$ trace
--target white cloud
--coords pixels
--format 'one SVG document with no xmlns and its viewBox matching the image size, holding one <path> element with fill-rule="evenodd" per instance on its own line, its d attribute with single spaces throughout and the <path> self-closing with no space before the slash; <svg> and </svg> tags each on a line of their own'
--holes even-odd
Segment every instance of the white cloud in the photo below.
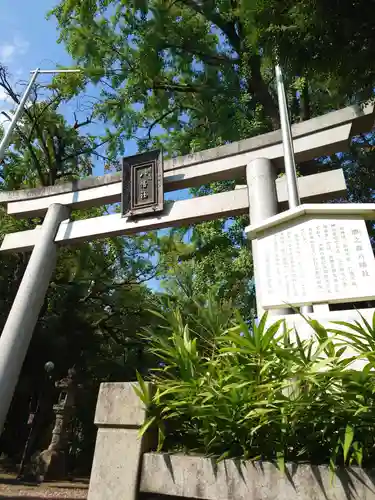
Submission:
<svg viewBox="0 0 375 500">
<path fill-rule="evenodd" d="M 12 59 L 13 56 L 16 51 L 16 46 L 11 44 L 7 43 L 0 46 L 0 60 L 5 63 Z"/>
<path fill-rule="evenodd" d="M 30 44 L 25 39 L 15 34 L 14 36 L 4 40 L 0 40 L 0 64 L 2 64 L 10 67 L 11 74 L 19 76 L 21 70 L 18 61 L 21 56 L 27 53 Z M 7 112 L 15 106 L 12 100 L 6 93 L 4 89 L 0 88 L 0 125 L 6 130 L 9 126 L 9 119 L 2 114 L 3 111 Z"/>
<path fill-rule="evenodd" d="M 0 87 L 0 102 L 12 102 L 12 100 L 9 96 L 5 91 L 4 89 Z"/>
<path fill-rule="evenodd" d="M 7 41 L 0 44 L 0 63 L 7 64 L 14 61 L 17 56 L 23 55 L 27 52 L 30 44 L 25 40 L 21 37 L 15 36 L 12 41 Z"/>
</svg>

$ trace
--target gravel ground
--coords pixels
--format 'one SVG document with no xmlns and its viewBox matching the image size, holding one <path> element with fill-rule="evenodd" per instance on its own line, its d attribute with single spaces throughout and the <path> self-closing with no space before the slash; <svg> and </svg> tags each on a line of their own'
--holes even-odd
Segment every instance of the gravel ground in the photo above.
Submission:
<svg viewBox="0 0 375 500">
<path fill-rule="evenodd" d="M 24 498 L 30 500 L 38 500 L 46 498 L 58 498 L 70 500 L 83 500 L 87 498 L 88 486 L 86 482 L 61 482 L 45 483 L 39 486 L 17 483 L 12 476 L 5 477 L 4 475 L 0 475 L 0 500 L 11 500 L 17 498 Z"/>
</svg>

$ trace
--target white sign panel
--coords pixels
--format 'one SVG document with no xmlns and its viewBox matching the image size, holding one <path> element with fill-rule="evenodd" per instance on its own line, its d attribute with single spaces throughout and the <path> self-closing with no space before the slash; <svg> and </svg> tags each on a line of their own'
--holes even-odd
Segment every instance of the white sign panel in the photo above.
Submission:
<svg viewBox="0 0 375 500">
<path fill-rule="evenodd" d="M 364 220 L 332 219 L 313 219 L 257 239 L 257 262 L 262 308 L 283 307 L 287 304 L 296 306 L 305 304 L 351 302 L 375 298 L 375 260 Z"/>
</svg>

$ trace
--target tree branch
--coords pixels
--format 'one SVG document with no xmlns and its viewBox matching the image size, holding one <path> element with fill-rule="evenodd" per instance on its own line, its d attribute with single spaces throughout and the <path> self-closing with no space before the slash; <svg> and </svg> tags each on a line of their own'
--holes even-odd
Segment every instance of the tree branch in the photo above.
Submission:
<svg viewBox="0 0 375 500">
<path fill-rule="evenodd" d="M 188 93 L 198 93 L 202 91 L 203 89 L 207 89 L 211 88 L 209 86 L 205 86 L 195 87 L 196 86 L 186 84 L 186 85 L 177 84 L 166 82 L 154 82 L 152 86 L 153 91 L 154 90 L 161 90 L 174 91 Z"/>
<path fill-rule="evenodd" d="M 35 152 L 33 147 L 28 138 L 23 132 L 17 124 L 16 127 L 17 131 L 31 155 L 40 181 L 43 186 L 45 185 L 45 181 L 44 177 L 39 160 Z M 8 118 L 10 121 L 10 117 L 7 113 L 3 111 L 2 114 Z"/>
<path fill-rule="evenodd" d="M 166 44 L 164 48 L 169 48 L 183 52 L 186 52 L 192 55 L 194 55 L 200 58 L 206 62 L 213 65 L 217 65 L 218 63 L 222 63 L 227 65 L 231 65 L 236 64 L 241 60 L 237 59 L 232 59 L 223 55 L 208 54 L 198 50 L 192 49 L 186 46 L 181 46 Z"/>
<path fill-rule="evenodd" d="M 76 113 L 74 113 L 75 122 L 73 126 L 74 129 L 78 129 L 79 128 L 87 125 L 91 123 L 92 123 L 93 114 L 84 121 L 79 123 L 76 117 Z"/>
<path fill-rule="evenodd" d="M 180 106 L 176 106 L 170 110 L 167 111 L 160 116 L 152 122 L 148 128 L 148 138 L 151 139 L 151 133 L 153 128 L 160 122 L 165 118 L 176 111 L 180 108 Z"/>
<path fill-rule="evenodd" d="M 78 151 L 63 158 L 62 161 L 64 162 L 68 160 L 82 155 L 92 153 L 99 156 L 103 157 L 105 159 L 109 159 L 106 157 L 104 157 L 94 150 L 109 142 L 111 140 L 108 138 L 100 143 L 100 144 L 90 147 L 88 147 L 80 151 Z"/>
<path fill-rule="evenodd" d="M 210 22 L 219 28 L 227 37 L 234 50 L 237 52 L 241 60 L 251 71 L 251 76 L 248 80 L 248 86 L 249 90 L 259 101 L 263 106 L 265 112 L 270 118 L 274 129 L 280 128 L 280 121 L 278 113 L 278 108 L 261 74 L 260 67 L 261 59 L 259 55 L 248 54 L 245 44 L 245 37 L 240 20 L 238 20 L 238 33 L 234 22 L 227 22 L 221 15 L 217 13 L 203 1 L 201 6 L 194 0 L 180 0 L 182 4 L 192 9 L 197 13 L 203 16 Z"/>
<path fill-rule="evenodd" d="M 29 118 L 29 119 L 31 123 L 35 123 L 35 129 L 37 133 L 37 136 L 40 142 L 46 158 L 48 165 L 48 167 L 50 171 L 53 169 L 53 165 L 50 153 L 43 134 L 43 130 L 41 130 L 39 125 L 39 121 L 33 117 L 31 112 L 26 108 L 24 110 L 25 115 Z"/>
<path fill-rule="evenodd" d="M 308 81 L 306 80 L 305 80 L 301 94 L 300 98 L 301 114 L 301 120 L 303 121 L 307 120 L 311 118 L 311 111 L 310 98 L 308 85 Z"/>
<path fill-rule="evenodd" d="M 263 106 L 265 113 L 271 120 L 274 130 L 280 129 L 280 119 L 277 105 L 274 99 L 270 93 L 268 87 L 264 81 L 261 72 L 261 57 L 258 55 L 251 55 L 249 58 L 246 54 L 244 60 L 246 65 L 247 64 L 251 71 L 251 75 L 248 81 L 248 89 L 259 101 Z"/>
<path fill-rule="evenodd" d="M 32 126 L 29 135 L 31 141 L 32 134 L 35 129 L 36 123 L 50 107 L 54 104 L 59 100 L 60 100 L 60 96 L 56 96 L 55 98 L 50 100 L 38 115 L 37 117 L 36 115 L 34 122 Z"/>
<path fill-rule="evenodd" d="M 180 0 L 184 5 L 189 7 L 195 11 L 196 13 L 200 14 L 204 17 L 210 22 L 218 27 L 227 37 L 234 49 L 240 54 L 241 48 L 241 41 L 236 31 L 235 24 L 227 21 L 223 19 L 221 15 L 213 11 L 211 7 L 205 8 L 204 7 L 205 2 L 203 1 L 201 6 L 193 0 Z"/>
</svg>

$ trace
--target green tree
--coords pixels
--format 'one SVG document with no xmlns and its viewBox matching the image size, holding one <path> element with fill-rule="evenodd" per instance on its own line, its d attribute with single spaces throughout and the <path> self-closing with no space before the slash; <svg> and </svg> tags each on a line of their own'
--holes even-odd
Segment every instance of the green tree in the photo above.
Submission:
<svg viewBox="0 0 375 500">
<path fill-rule="evenodd" d="M 92 121 L 92 115 L 80 119 L 75 112 L 73 125 L 68 123 L 61 113 L 61 107 L 68 102 L 62 91 L 52 88 L 45 89 L 42 85 L 37 84 L 31 93 L 23 115 L 19 120 L 12 138 L 11 147 L 7 149 L 6 154 L 1 166 L 0 174 L 8 189 L 18 189 L 24 187 L 31 187 L 53 185 L 60 180 L 70 180 L 84 176 L 91 175 L 94 157 L 103 157 L 99 150 L 103 144 L 90 134 L 79 134 L 83 127 L 87 127 Z M 4 93 L 15 106 L 20 102 L 20 95 L 11 84 L 6 68 L 0 66 L 0 87 Z M 3 110 L 2 114 L 10 121 L 11 115 Z"/>
<path fill-rule="evenodd" d="M 96 2 L 77 0 L 61 2 L 53 12 L 61 26 L 61 37 L 70 52 L 80 65 L 85 65 L 89 75 L 91 70 L 94 79 L 104 81 L 103 101 L 96 110 L 100 115 L 111 120 L 121 140 L 132 137 L 140 127 L 145 131 L 140 143 L 141 148 L 160 139 L 170 153 L 184 153 L 263 132 L 279 125 L 277 106 L 273 92 L 268 86 L 273 76 L 263 73 L 262 57 L 247 50 L 245 37 L 241 36 L 231 18 L 236 13 L 229 2 L 205 2 L 200 6 L 192 0 L 170 1 L 158 1 L 140 3 L 129 1 Z M 157 124 L 168 131 L 158 139 L 153 139 Z M 113 146 L 121 145 L 113 138 Z"/>
<path fill-rule="evenodd" d="M 265 0 L 254 2 L 247 0 L 210 0 L 203 2 L 192 0 L 108 0 L 62 0 L 52 12 L 60 25 L 60 38 L 78 63 L 85 66 L 95 82 L 101 79 L 105 84 L 102 101 L 96 111 L 115 125 L 118 137 L 131 138 L 140 127 L 146 132 L 141 135 L 140 147 L 161 141 L 170 153 L 185 153 L 254 135 L 279 126 L 273 67 L 277 53 L 285 69 L 288 81 L 300 90 L 300 96 L 290 95 L 296 118 L 305 119 L 330 109 L 372 96 L 375 77 L 371 62 L 374 50 L 373 24 L 370 20 L 373 3 L 359 0 L 342 7 L 341 3 L 305 0 L 289 1 Z M 157 124 L 166 130 L 166 134 L 155 133 Z M 120 145 L 114 137 L 113 146 Z"/>
<path fill-rule="evenodd" d="M 86 68 L 86 80 L 102 84 L 102 100 L 93 112 L 113 125 L 109 139 L 110 151 L 122 153 L 124 141 L 137 135 L 139 149 L 162 145 L 169 155 L 184 154 L 263 133 L 279 126 L 279 121 L 274 74 L 274 65 L 278 57 L 284 69 L 293 121 L 303 120 L 371 97 L 375 80 L 371 62 L 373 49 L 371 15 L 372 3 L 359 0 L 343 7 L 337 2 L 326 3 L 308 0 L 286 1 L 211 0 L 200 2 L 193 0 L 62 0 L 52 12 L 60 26 L 60 38 L 79 65 Z M 243 218 L 234 222 L 221 221 L 199 225 L 189 232 L 189 247 L 183 251 L 181 246 L 186 237 L 180 237 L 178 244 L 186 267 L 194 267 L 194 271 L 185 273 L 188 285 L 204 291 L 207 283 L 212 284 L 225 296 L 235 295 L 236 288 L 249 297 L 238 307 L 251 309 L 252 262 L 245 257 L 248 248 L 241 232 L 247 220 Z M 361 170 L 363 164 L 348 164 L 347 157 L 312 161 L 314 171 L 340 164 L 346 165 L 350 186 L 356 185 L 353 168 Z M 224 189 L 233 189 L 233 183 L 218 184 L 214 183 L 194 191 L 194 195 L 208 194 Z M 179 259 L 168 275 L 175 286 L 182 269 Z M 72 82 L 71 89 L 82 88 L 82 81 Z M 308 165 L 299 165 L 302 174 Z"/>
<path fill-rule="evenodd" d="M 172 231 L 166 238 L 166 244 L 164 249 L 162 237 L 160 240 L 161 264 L 158 276 L 165 293 L 180 307 L 189 307 L 189 303 L 205 303 L 208 294 L 213 294 L 217 299 L 231 302 L 240 310 L 244 317 L 249 318 L 255 313 L 254 288 L 252 278 L 252 263 L 251 254 L 243 232 L 243 228 L 246 218 L 239 217 L 229 221 L 219 220 L 201 224 L 191 228 L 182 228 Z"/>
<path fill-rule="evenodd" d="M 68 368 L 75 365 L 84 386 L 85 396 L 81 398 L 78 410 L 80 446 L 92 453 L 94 441 L 93 416 L 98 385 L 103 380 L 134 380 L 136 370 L 144 373 L 151 362 L 144 352 L 144 345 L 137 336 L 138 331 L 152 322 L 148 309 L 154 298 L 145 284 L 156 272 L 154 263 L 150 260 L 157 245 L 157 235 L 151 234 L 132 238 L 118 238 L 84 244 L 77 248 L 60 249 L 58 264 L 46 296 L 20 378 L 1 444 L 2 449 L 16 456 L 20 454 L 26 438 L 30 397 L 38 397 L 43 383 L 45 361 L 53 360 L 55 367 L 54 377 L 59 378 L 66 375 Z M 70 126 L 59 111 L 65 101 L 61 93 L 53 89 L 43 94 L 42 100 L 38 88 L 14 132 L 4 160 L 0 166 L 1 188 L 6 190 L 51 185 L 58 181 L 84 177 L 90 173 L 100 143 L 92 135 L 82 133 L 89 120 L 77 121 Z M 0 278 L 0 329 L 4 324 L 28 261 L 29 255 L 0 255 L 2 271 Z M 33 228 L 42 222 L 39 218 L 19 221 L 7 215 L 3 207 L 0 212 L 0 236 L 17 230 Z M 52 400 L 44 403 L 38 426 L 40 430 L 33 443 L 34 448 L 44 444 L 48 430 Z M 104 215 L 105 207 L 72 214 L 73 218 Z M 19 97 L 9 84 L 6 72 L 0 73 L 0 81 L 17 103 Z"/>
</svg>

